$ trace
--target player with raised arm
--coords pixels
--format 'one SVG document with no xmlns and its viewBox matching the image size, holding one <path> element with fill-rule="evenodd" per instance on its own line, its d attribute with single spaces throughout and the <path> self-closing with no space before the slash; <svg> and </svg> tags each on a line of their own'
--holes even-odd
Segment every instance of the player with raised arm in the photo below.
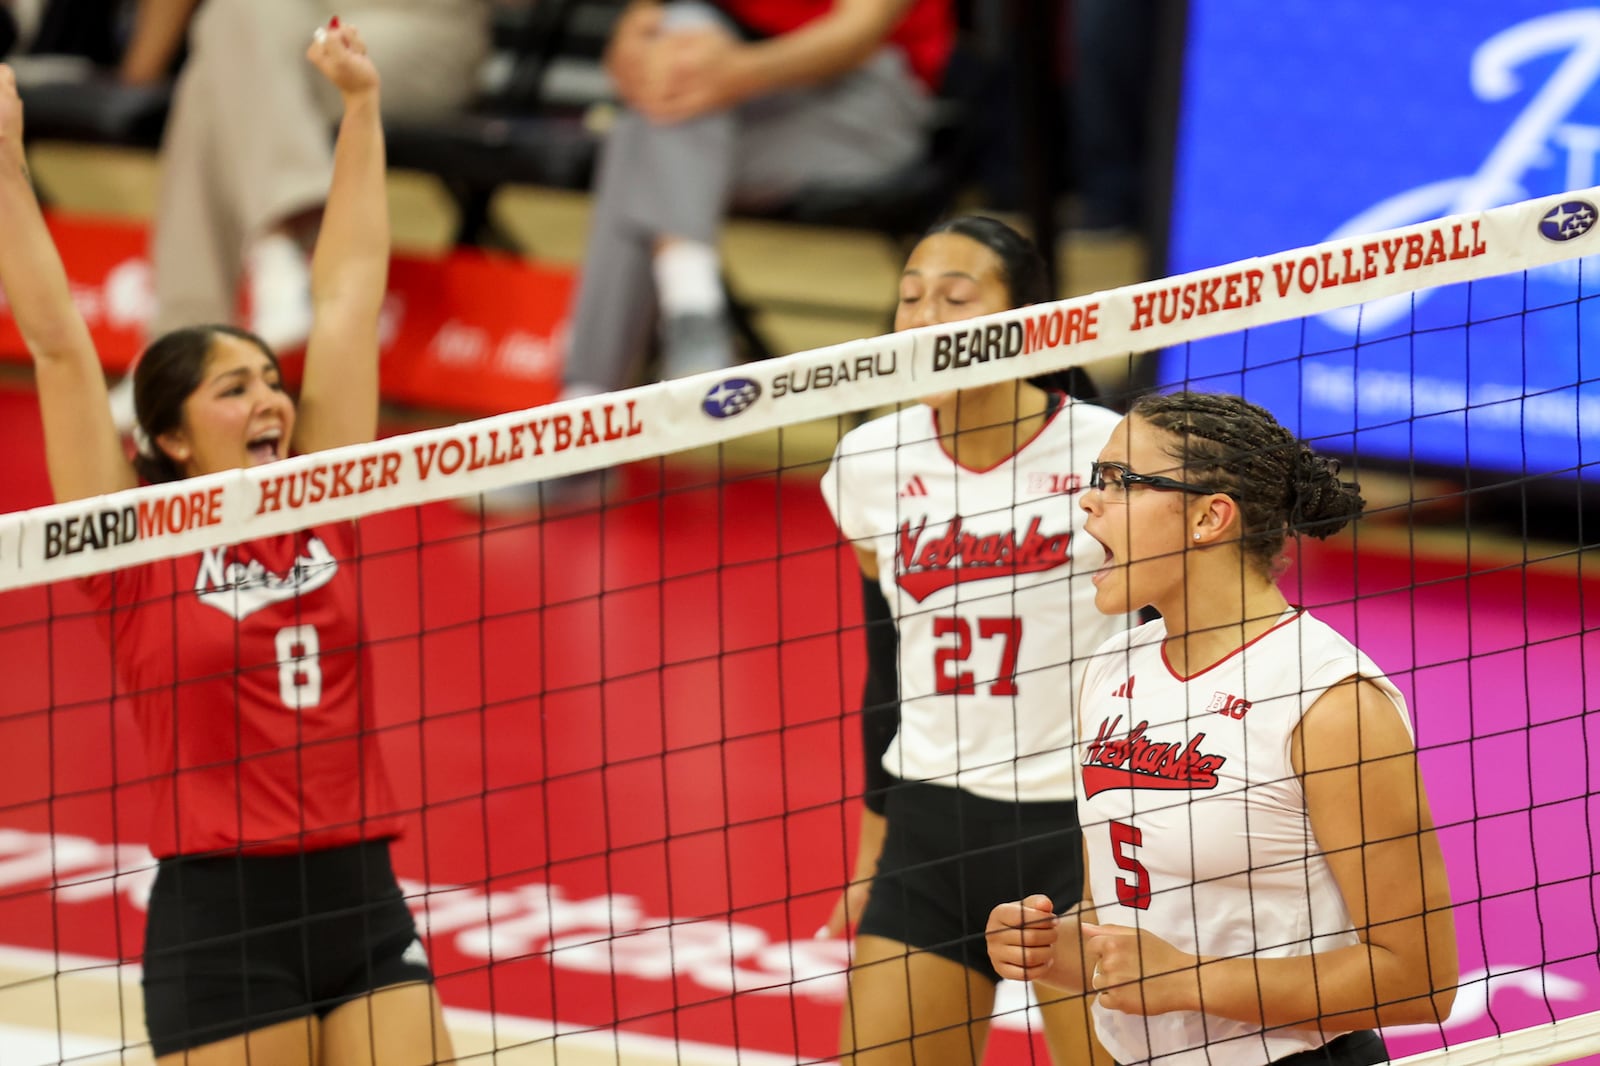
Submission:
<svg viewBox="0 0 1600 1066">
<path fill-rule="evenodd" d="M 1358 516 L 1365 504 L 1356 488 L 1261 408 L 1234 396 L 1182 392 L 1139 399 L 1098 458 L 1082 501 L 1088 533 L 1105 546 L 1105 565 L 1095 577 L 1099 609 L 1114 613 L 1153 604 L 1162 618 L 1108 640 L 1090 662 L 1079 701 L 1081 786 L 1089 893 L 1079 914 L 1047 890 L 995 909 L 989 923 L 989 954 L 1001 975 L 1097 994 L 1093 1010 L 1099 1037 L 1118 1062 L 1191 1066 L 1261 1066 L 1266 1063 L 1369 1064 L 1388 1060 L 1375 1026 L 1443 1022 L 1453 1001 L 1459 968 L 1447 880 L 1417 764 L 1411 722 L 1400 693 L 1370 658 L 1328 625 L 1288 603 L 1275 582 L 1289 534 L 1327 537 Z"/>
<path fill-rule="evenodd" d="M 1082 537 L 1083 514 L 1075 504 L 1083 470 L 1118 420 L 1114 413 L 1027 381 L 1008 382 L 940 393 L 846 434 L 822 483 L 825 499 L 859 559 L 869 626 L 867 694 L 862 712 L 867 782 L 853 883 L 836 906 L 825 931 L 837 935 L 860 916 L 841 1031 L 842 1060 L 855 1066 L 970 1064 L 982 1059 L 999 978 L 985 956 L 982 936 L 990 908 L 1041 879 L 1071 901 L 1082 886 L 1073 756 L 1072 696 L 1087 653 L 1127 622 L 1097 612 L 1090 578 L 1102 558 L 1099 546 Z M 952 322 L 1049 300 L 1044 265 L 1029 241 L 992 218 L 960 217 L 934 227 L 915 248 L 901 276 L 896 329 Z M 1092 1061 L 1083 999 L 1054 994 L 1045 1010 L 1047 1036 L 1058 1066 Z"/>
<path fill-rule="evenodd" d="M 136 716 L 155 793 L 149 845 L 159 863 L 149 902 L 142 968 L 146 1025 L 158 1063 L 405 1066 L 449 1060 L 453 1055 L 426 956 L 390 863 L 390 843 L 402 829 L 378 751 L 368 655 L 360 615 L 359 547 L 354 526 L 340 522 L 87 578 L 88 591 L 103 605 L 117 661 L 119 694 Z M 157 338 L 139 362 L 134 383 L 142 453 L 130 462 L 109 414 L 103 373 L 29 182 L 22 146 L 22 110 L 10 69 L 0 69 L 0 278 L 36 369 L 51 486 L 58 502 L 275 461 L 284 456 L 373 440 L 377 427 L 378 316 L 387 280 L 389 233 L 378 78 L 357 31 L 334 20 L 318 31 L 307 56 L 344 98 L 332 184 L 313 262 L 314 321 L 298 405 L 286 395 L 275 354 L 251 334 L 210 325 Z"/>
</svg>

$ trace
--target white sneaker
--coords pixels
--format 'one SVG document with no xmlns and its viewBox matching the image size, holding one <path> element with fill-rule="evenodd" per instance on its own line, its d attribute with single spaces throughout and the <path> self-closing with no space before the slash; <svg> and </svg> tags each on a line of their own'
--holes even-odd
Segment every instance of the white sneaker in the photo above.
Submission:
<svg viewBox="0 0 1600 1066">
<path fill-rule="evenodd" d="M 276 352 L 302 347 L 309 337 L 312 322 L 310 266 L 306 254 L 298 243 L 288 236 L 273 234 L 258 240 L 248 254 L 250 329 Z"/>
</svg>

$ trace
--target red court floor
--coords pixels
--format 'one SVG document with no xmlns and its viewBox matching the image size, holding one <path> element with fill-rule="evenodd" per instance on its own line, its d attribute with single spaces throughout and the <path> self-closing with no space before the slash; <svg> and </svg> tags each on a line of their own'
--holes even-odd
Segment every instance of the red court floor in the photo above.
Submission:
<svg viewBox="0 0 1600 1066">
<path fill-rule="evenodd" d="M 857 579 L 816 492 L 816 468 L 692 487 L 705 474 L 659 473 L 646 463 L 623 474 L 634 503 L 546 522 L 484 522 L 445 504 L 365 520 L 367 613 L 391 775 L 417 814 L 397 853 L 401 872 L 414 886 L 446 1002 L 461 1007 L 817 1060 L 834 1052 L 845 945 L 812 939 L 846 874 L 859 769 L 853 716 L 861 665 L 854 623 Z M 1351 551 L 1347 545 L 1309 549 L 1286 579 L 1292 594 L 1361 642 L 1410 697 L 1457 901 L 1466 989 L 1447 1033 L 1451 1043 L 1600 1007 L 1595 866 L 1600 685 L 1600 579 L 1516 567 L 1469 574 L 1464 561 Z M 75 588 L 53 587 L 0 595 L 0 945 L 138 960 L 145 809 L 137 744 L 127 718 L 111 711 L 109 657 Z M 11 457 L 0 512 L 47 502 L 32 394 L 0 388 L 0 443 Z M 997 1031 L 990 1061 L 1023 1061 L 1040 1052 L 1019 1012 Z M 1391 1049 L 1403 1053 L 1439 1045 L 1439 1031 L 1391 1034 Z"/>
</svg>

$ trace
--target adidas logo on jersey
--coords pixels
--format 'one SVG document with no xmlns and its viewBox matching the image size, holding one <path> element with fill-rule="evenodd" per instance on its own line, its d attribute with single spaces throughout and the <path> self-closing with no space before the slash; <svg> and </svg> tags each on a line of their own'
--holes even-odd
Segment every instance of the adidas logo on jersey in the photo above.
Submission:
<svg viewBox="0 0 1600 1066">
<path fill-rule="evenodd" d="M 912 477 L 905 485 L 899 493 L 899 498 L 920 497 L 925 497 L 929 494 L 922 478 L 918 475 Z"/>
<path fill-rule="evenodd" d="M 403 962 L 414 966 L 427 967 L 429 963 L 426 951 L 420 939 L 413 939 L 401 956 Z"/>
<path fill-rule="evenodd" d="M 1130 674 L 1130 677 L 1112 693 L 1112 698 L 1120 698 L 1133 699 L 1136 677 Z"/>
</svg>

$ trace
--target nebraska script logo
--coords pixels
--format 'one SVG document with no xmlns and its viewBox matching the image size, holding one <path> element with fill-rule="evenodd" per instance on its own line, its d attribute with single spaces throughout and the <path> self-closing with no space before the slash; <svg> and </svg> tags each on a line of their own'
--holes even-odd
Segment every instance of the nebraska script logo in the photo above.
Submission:
<svg viewBox="0 0 1600 1066">
<path fill-rule="evenodd" d="M 258 560 L 229 560 L 229 547 L 214 547 L 203 551 L 194 590 L 200 601 L 240 620 L 266 607 L 309 593 L 327 584 L 337 575 L 338 561 L 319 538 L 311 536 L 291 567 L 283 574 L 272 573 Z"/>
<path fill-rule="evenodd" d="M 927 519 L 914 529 L 909 520 L 902 523 L 899 532 L 897 584 L 918 603 L 937 591 L 965 582 L 1047 571 L 1070 562 L 1068 547 L 1071 531 L 1051 535 L 1041 531 L 1041 518 L 1034 517 L 1020 539 L 1014 530 L 980 536 L 965 532 L 959 515 L 940 532 L 927 533 Z"/>
<path fill-rule="evenodd" d="M 1199 749 L 1206 736 L 1204 732 L 1196 733 L 1187 745 L 1150 741 L 1144 736 L 1149 722 L 1142 721 L 1130 731 L 1125 739 L 1114 739 L 1122 720 L 1120 716 L 1102 721 L 1096 739 L 1088 746 L 1083 767 L 1084 798 L 1090 798 L 1102 791 L 1120 788 L 1156 790 L 1209 790 L 1217 785 L 1216 773 L 1226 761 L 1226 756 L 1206 755 Z"/>
</svg>

